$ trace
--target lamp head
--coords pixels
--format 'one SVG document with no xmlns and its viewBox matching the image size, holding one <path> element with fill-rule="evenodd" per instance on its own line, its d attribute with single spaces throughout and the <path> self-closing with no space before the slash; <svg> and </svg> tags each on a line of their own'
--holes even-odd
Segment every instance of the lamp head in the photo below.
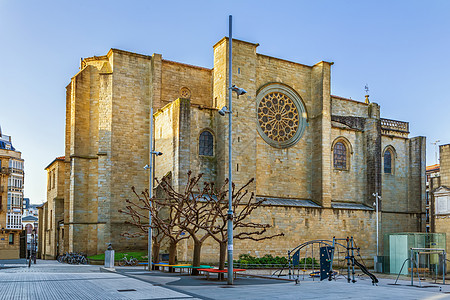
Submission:
<svg viewBox="0 0 450 300">
<path fill-rule="evenodd" d="M 232 89 L 232 91 L 236 92 L 237 96 L 243 95 L 244 94 L 248 92 L 242 88 L 236 87 L 238 86 L 233 85 L 231 89 Z"/>
<path fill-rule="evenodd" d="M 218 112 L 221 116 L 225 116 L 225 114 L 229 112 L 226 106 L 223 107 L 223 108 L 218 111 Z"/>
<path fill-rule="evenodd" d="M 158 151 L 153 151 L 152 153 L 156 155 L 156 156 L 160 156 L 164 154 L 163 153 Z"/>
<path fill-rule="evenodd" d="M 145 170 L 149 169 L 149 165 L 148 164 L 143 167 Z"/>
</svg>

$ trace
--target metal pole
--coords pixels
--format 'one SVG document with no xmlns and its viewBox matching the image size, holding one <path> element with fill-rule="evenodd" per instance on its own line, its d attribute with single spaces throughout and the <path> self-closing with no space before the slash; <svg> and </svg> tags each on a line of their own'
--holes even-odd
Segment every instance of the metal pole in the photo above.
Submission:
<svg viewBox="0 0 450 300">
<path fill-rule="evenodd" d="M 352 266 L 352 282 L 354 283 L 356 282 L 355 277 L 355 265 L 354 252 L 354 248 L 353 237 L 351 237 L 351 250 Z"/>
<path fill-rule="evenodd" d="M 347 236 L 347 245 L 346 249 L 347 269 L 348 275 L 347 280 L 349 284 L 351 280 L 350 277 L 351 276 L 350 269 L 350 256 L 349 243 L 349 239 Z"/>
<path fill-rule="evenodd" d="M 229 159 L 228 164 L 229 170 L 228 179 L 229 177 L 228 208 L 227 219 L 228 249 L 228 259 L 227 282 L 228 286 L 233 284 L 233 218 L 232 195 L 232 110 L 232 46 L 232 15 L 229 15 L 229 90 L 228 88 L 229 100 L 228 106 L 229 112 L 229 132 L 228 136 L 229 140 L 228 150 L 229 154 Z"/>
<path fill-rule="evenodd" d="M 411 259 L 410 259 L 411 279 L 411 286 L 413 286 L 413 279 L 414 273 L 413 271 L 414 267 L 414 263 L 413 250 L 411 247 L 410 253 Z"/>
<path fill-rule="evenodd" d="M 377 258 L 377 262 L 378 264 L 379 246 L 379 223 L 378 225 L 379 219 L 379 196 L 377 192 L 376 195 L 376 238 L 377 250 L 376 254 Z"/>
<path fill-rule="evenodd" d="M 153 110 L 152 103 L 151 103 L 149 120 L 150 122 L 149 148 L 149 202 L 150 208 L 152 205 L 153 189 Z M 151 229 L 152 219 L 151 212 L 149 209 L 149 218 L 148 241 L 148 270 L 150 271 L 152 268 L 152 227 Z"/>
</svg>

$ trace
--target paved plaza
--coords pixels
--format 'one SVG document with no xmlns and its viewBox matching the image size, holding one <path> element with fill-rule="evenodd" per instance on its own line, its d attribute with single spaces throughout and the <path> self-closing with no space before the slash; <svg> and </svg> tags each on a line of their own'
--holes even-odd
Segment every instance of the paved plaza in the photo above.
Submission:
<svg viewBox="0 0 450 300">
<path fill-rule="evenodd" d="M 55 261 L 46 261 L 38 260 L 37 264 L 28 268 L 23 260 L 15 261 L 0 261 L 0 299 L 178 299 L 332 299 L 450 299 L 450 285 L 441 285 L 422 282 L 422 288 L 408 286 L 409 281 L 399 281 L 400 285 L 392 285 L 395 279 L 380 279 L 379 286 L 373 286 L 368 278 L 359 278 L 357 282 L 349 285 L 343 277 L 335 281 L 317 281 L 305 280 L 297 284 L 291 281 L 287 281 L 240 276 L 235 281 L 235 285 L 231 287 L 227 286 L 225 282 L 220 282 L 215 279 L 209 280 L 202 276 L 190 276 L 186 274 L 175 273 L 164 273 L 157 271 L 147 272 L 143 268 L 121 267 L 116 268 L 116 272 L 101 272 L 99 266 L 85 265 L 73 265 L 61 264 Z"/>
</svg>

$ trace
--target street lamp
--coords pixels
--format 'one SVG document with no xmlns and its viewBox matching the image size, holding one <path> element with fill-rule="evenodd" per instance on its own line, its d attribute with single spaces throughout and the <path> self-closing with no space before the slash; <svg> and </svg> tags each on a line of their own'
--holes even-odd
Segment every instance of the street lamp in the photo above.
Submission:
<svg viewBox="0 0 450 300">
<path fill-rule="evenodd" d="M 150 149 L 149 154 L 149 164 L 143 167 L 145 170 L 149 169 L 149 205 L 152 206 L 152 202 L 151 200 L 153 196 L 153 156 L 160 156 L 164 153 L 157 151 L 153 151 L 153 108 L 151 102 L 150 114 L 149 118 L 150 124 L 149 148 Z M 148 241 L 148 270 L 151 271 L 152 257 L 152 230 L 151 226 L 152 222 L 151 210 L 149 210 L 149 218 Z"/>
<path fill-rule="evenodd" d="M 375 203 L 372 204 L 376 207 L 376 243 L 377 247 L 375 263 L 375 270 L 378 271 L 377 268 L 378 259 L 379 251 L 379 227 L 378 222 L 379 216 L 379 200 L 381 200 L 381 196 L 377 193 L 376 193 L 371 194 L 376 198 Z"/>
<path fill-rule="evenodd" d="M 227 237 L 228 239 L 227 246 L 228 255 L 227 262 L 228 260 L 227 281 L 228 286 L 233 284 L 233 218 L 232 195 L 232 92 L 236 92 L 238 97 L 246 93 L 244 89 L 232 85 L 232 17 L 233 16 L 229 15 L 229 89 L 229 100 L 228 107 L 226 106 L 217 112 L 222 116 L 225 116 L 226 113 L 228 113 L 229 124 L 228 145 L 229 158 L 228 165 L 228 174 L 229 182 L 228 201 L 227 224 Z"/>
</svg>

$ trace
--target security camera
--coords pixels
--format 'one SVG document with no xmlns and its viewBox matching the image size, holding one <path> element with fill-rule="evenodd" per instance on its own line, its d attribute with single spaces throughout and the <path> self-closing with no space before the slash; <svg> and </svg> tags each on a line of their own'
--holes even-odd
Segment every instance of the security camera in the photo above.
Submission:
<svg viewBox="0 0 450 300">
<path fill-rule="evenodd" d="M 242 95 L 248 92 L 246 91 L 242 88 L 236 87 L 238 86 L 233 85 L 231 89 L 232 89 L 232 91 L 236 92 L 238 96 Z"/>
<path fill-rule="evenodd" d="M 148 164 L 143 167 L 145 170 L 146 170 L 150 168 Z"/>
<path fill-rule="evenodd" d="M 153 151 L 152 153 L 156 155 L 156 156 L 160 156 L 164 154 L 163 153 L 158 151 Z"/>
<path fill-rule="evenodd" d="M 229 112 L 227 107 L 225 105 L 223 108 L 218 111 L 218 112 L 221 116 L 225 116 L 225 114 Z"/>
</svg>

